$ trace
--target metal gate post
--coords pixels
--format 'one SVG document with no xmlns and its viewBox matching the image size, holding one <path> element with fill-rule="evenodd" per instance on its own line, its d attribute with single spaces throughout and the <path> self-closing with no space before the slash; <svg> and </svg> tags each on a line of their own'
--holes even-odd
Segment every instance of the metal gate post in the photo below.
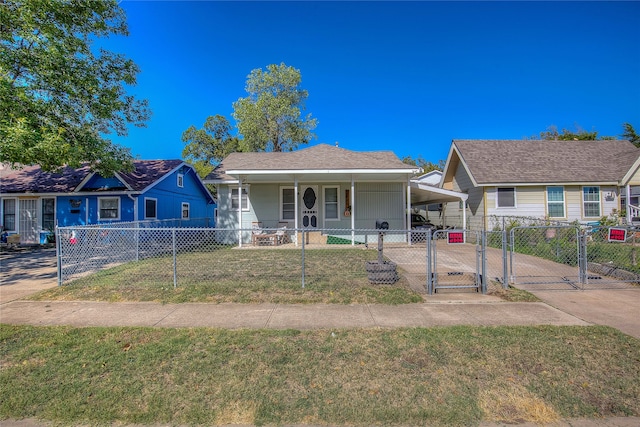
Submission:
<svg viewBox="0 0 640 427">
<path fill-rule="evenodd" d="M 432 254 L 431 245 L 432 235 L 432 231 L 433 230 L 429 229 L 426 238 L 426 284 L 428 296 L 433 294 L 432 267 Z"/>
<path fill-rule="evenodd" d="M 508 247 L 507 232 L 504 228 L 502 231 L 502 247 L 503 269 L 503 276 L 502 285 L 505 290 L 509 288 L 508 263 Z"/>
<path fill-rule="evenodd" d="M 580 230 L 578 233 L 578 254 L 579 282 L 584 290 L 588 278 L 587 269 L 587 236 L 584 232 L 584 230 Z"/>
<path fill-rule="evenodd" d="M 56 224 L 55 231 L 56 246 L 57 264 L 57 272 L 58 286 L 62 286 L 62 254 L 61 237 L 60 230 Z"/>
<path fill-rule="evenodd" d="M 172 230 L 172 244 L 173 266 L 173 276 L 174 288 L 177 288 L 177 265 L 176 234 L 176 230 L 174 227 Z"/>
<path fill-rule="evenodd" d="M 487 294 L 487 281 L 486 248 L 487 242 L 486 235 L 486 231 L 482 231 L 481 234 L 481 290 L 482 294 Z"/>
<path fill-rule="evenodd" d="M 302 249 L 301 260 L 302 264 L 301 268 L 302 272 L 302 288 L 305 288 L 305 234 L 304 236 L 305 230 L 302 230 L 301 236 L 302 244 Z"/>
</svg>

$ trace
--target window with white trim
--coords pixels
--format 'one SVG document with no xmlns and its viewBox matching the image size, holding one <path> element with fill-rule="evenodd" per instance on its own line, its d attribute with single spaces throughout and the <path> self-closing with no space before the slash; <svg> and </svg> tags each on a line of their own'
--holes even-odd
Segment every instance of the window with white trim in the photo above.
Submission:
<svg viewBox="0 0 640 427">
<path fill-rule="evenodd" d="M 3 199 L 3 219 L 2 224 L 5 231 L 16 231 L 16 199 Z"/>
<path fill-rule="evenodd" d="M 565 218 L 565 212 L 564 187 L 560 186 L 551 186 L 547 188 L 547 216 L 550 218 Z"/>
<path fill-rule="evenodd" d="M 157 219 L 157 199 L 153 198 L 145 198 L 144 201 L 145 210 L 144 213 L 144 218 L 147 219 Z"/>
<path fill-rule="evenodd" d="M 512 208 L 516 207 L 515 188 L 511 187 L 502 188 L 498 187 L 496 190 L 496 204 L 497 208 Z"/>
<path fill-rule="evenodd" d="M 601 216 L 600 193 L 600 188 L 597 186 L 584 186 L 583 189 L 583 213 L 585 218 L 598 218 Z"/>
<path fill-rule="evenodd" d="M 239 208 L 238 188 L 231 188 L 231 193 L 230 191 L 231 199 L 231 210 L 236 212 Z M 248 200 L 248 188 L 243 186 L 242 191 L 242 211 L 249 211 Z"/>
<path fill-rule="evenodd" d="M 190 217 L 190 204 L 185 202 L 183 202 L 181 206 L 181 218 L 184 219 L 189 219 Z"/>
<path fill-rule="evenodd" d="M 334 187 L 324 187 L 324 214 L 325 220 L 339 220 L 339 204 L 338 187 L 336 186 Z"/>
<path fill-rule="evenodd" d="M 41 225 L 43 230 L 51 230 L 51 231 L 55 229 L 55 198 L 42 198 L 42 221 Z"/>
<path fill-rule="evenodd" d="M 102 197 L 98 199 L 98 220 L 105 221 L 109 221 L 120 220 L 120 197 Z"/>
<path fill-rule="evenodd" d="M 178 173 L 177 176 L 177 186 L 181 188 L 185 187 L 184 186 L 184 174 L 180 173 Z"/>
<path fill-rule="evenodd" d="M 281 187 L 280 192 L 280 221 L 293 221 L 295 218 L 295 189 L 292 187 Z"/>
</svg>

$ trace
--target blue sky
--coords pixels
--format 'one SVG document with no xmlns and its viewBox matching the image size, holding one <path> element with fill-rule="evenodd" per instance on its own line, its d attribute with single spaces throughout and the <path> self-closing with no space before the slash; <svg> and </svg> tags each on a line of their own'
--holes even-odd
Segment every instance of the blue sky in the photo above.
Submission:
<svg viewBox="0 0 640 427">
<path fill-rule="evenodd" d="M 605 135 L 620 136 L 623 122 L 630 122 L 640 132 L 640 2 L 505 2 L 416 1 L 406 2 L 314 2 L 292 1 L 285 2 L 125 1 L 120 2 L 127 14 L 130 36 L 109 39 L 101 45 L 132 58 L 142 69 L 130 93 L 149 100 L 153 115 L 146 128 L 131 128 L 127 138 L 114 138 L 115 142 L 130 147 L 134 155 L 143 159 L 180 158 L 183 147 L 180 134 L 192 124 L 200 128 L 208 115 L 223 114 L 232 121 L 232 103 L 245 95 L 245 81 L 251 70 L 283 62 L 300 70 L 303 86 L 309 93 L 305 111 L 318 119 L 317 138 L 310 144 L 339 142 L 340 147 L 358 151 L 393 150 L 399 157 L 412 156 L 435 162 L 446 157 L 452 139 L 519 139 L 538 134 L 550 125 L 575 130 L 576 126 Z"/>
</svg>

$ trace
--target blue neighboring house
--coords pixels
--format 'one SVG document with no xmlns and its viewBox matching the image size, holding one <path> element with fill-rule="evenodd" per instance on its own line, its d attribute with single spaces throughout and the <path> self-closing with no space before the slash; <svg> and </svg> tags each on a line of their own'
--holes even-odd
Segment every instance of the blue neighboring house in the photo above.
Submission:
<svg viewBox="0 0 640 427">
<path fill-rule="evenodd" d="M 120 172 L 111 177 L 105 177 L 93 172 L 87 165 L 76 169 L 67 167 L 57 173 L 43 172 L 39 166 L 28 166 L 18 170 L 4 170 L 0 183 L 0 225 L 6 234 L 20 234 L 20 244 L 41 244 L 56 226 L 67 226 L 119 222 L 161 220 L 174 220 L 182 226 L 203 226 L 214 227 L 215 201 L 192 166 L 180 160 L 135 160 L 133 172 Z"/>
</svg>

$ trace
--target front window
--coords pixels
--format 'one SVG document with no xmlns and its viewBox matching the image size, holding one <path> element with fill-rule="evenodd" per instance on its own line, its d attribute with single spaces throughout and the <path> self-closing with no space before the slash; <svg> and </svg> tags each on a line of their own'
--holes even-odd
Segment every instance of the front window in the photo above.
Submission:
<svg viewBox="0 0 640 427">
<path fill-rule="evenodd" d="M 239 209 L 238 188 L 231 188 L 231 209 L 235 211 Z M 247 188 L 242 188 L 242 210 L 247 212 L 248 208 L 248 193 Z"/>
<path fill-rule="evenodd" d="M 112 220 L 120 220 L 120 198 L 116 197 L 112 198 L 103 197 L 98 199 L 99 208 L 99 212 L 98 219 L 103 221 Z"/>
<path fill-rule="evenodd" d="M 3 220 L 2 224 L 5 230 L 10 231 L 16 231 L 15 217 L 16 218 L 16 199 L 3 199 Z"/>
<path fill-rule="evenodd" d="M 588 187 L 583 187 L 583 203 L 584 217 L 589 218 L 598 218 L 601 216 L 600 197 L 600 191 L 599 187 L 595 186 L 590 186 Z"/>
<path fill-rule="evenodd" d="M 157 217 L 157 199 L 149 198 L 145 198 L 145 219 L 156 219 Z"/>
<path fill-rule="evenodd" d="M 339 219 L 339 211 L 338 188 L 336 187 L 324 187 L 324 214 L 326 220 L 335 220 Z"/>
<path fill-rule="evenodd" d="M 185 187 L 184 186 L 184 175 L 182 174 L 177 174 L 177 186 L 181 188 Z"/>
<path fill-rule="evenodd" d="M 190 217 L 190 207 L 189 203 L 182 203 L 181 212 L 182 212 L 181 217 L 183 219 L 189 219 Z"/>
<path fill-rule="evenodd" d="M 565 218 L 564 188 L 560 186 L 561 187 L 547 187 L 547 214 L 549 218 Z"/>
<path fill-rule="evenodd" d="M 281 188 L 280 219 L 283 221 L 290 221 L 295 219 L 295 188 Z"/>
<path fill-rule="evenodd" d="M 497 188 L 497 208 L 512 208 L 516 207 L 515 198 L 515 188 Z"/>
<path fill-rule="evenodd" d="M 42 199 L 42 223 L 41 225 L 43 230 L 54 230 L 55 226 L 55 199 L 51 198 Z"/>
</svg>

